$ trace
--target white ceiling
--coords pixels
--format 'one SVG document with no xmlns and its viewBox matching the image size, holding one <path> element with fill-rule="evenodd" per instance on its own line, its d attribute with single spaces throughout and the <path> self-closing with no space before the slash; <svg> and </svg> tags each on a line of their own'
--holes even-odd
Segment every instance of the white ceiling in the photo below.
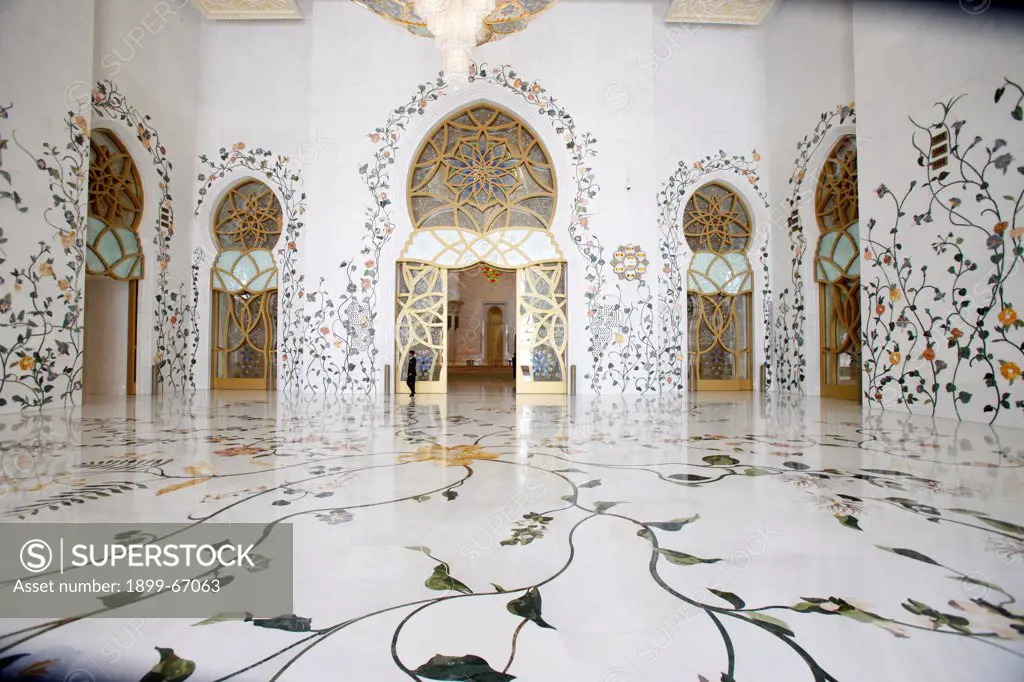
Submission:
<svg viewBox="0 0 1024 682">
<path fill-rule="evenodd" d="M 193 4 L 201 10 L 206 18 L 216 20 L 262 20 L 301 19 L 301 13 L 295 0 L 192 0 Z"/>
<path fill-rule="evenodd" d="M 775 0 L 673 0 L 666 15 L 666 22 L 725 24 L 756 25 L 761 23 L 773 5 Z"/>
</svg>

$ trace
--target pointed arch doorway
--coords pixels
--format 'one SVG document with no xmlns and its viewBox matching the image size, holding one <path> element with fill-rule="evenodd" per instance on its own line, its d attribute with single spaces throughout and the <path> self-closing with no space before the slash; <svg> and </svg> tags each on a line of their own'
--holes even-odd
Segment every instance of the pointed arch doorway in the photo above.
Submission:
<svg viewBox="0 0 1024 682">
<path fill-rule="evenodd" d="M 86 276 L 84 311 L 84 361 L 83 381 L 85 395 L 136 395 L 136 385 L 139 281 L 144 277 L 145 261 L 139 237 L 139 228 L 143 216 L 144 198 L 142 179 L 135 161 L 121 139 L 111 130 L 97 127 L 90 136 L 88 215 L 85 256 Z M 68 280 L 60 280 L 57 285 L 65 296 L 71 296 Z"/>
<path fill-rule="evenodd" d="M 406 383 L 410 353 L 417 357 L 417 393 L 447 393 L 447 369 L 450 361 L 448 270 L 462 270 L 479 264 L 514 272 L 516 329 L 514 347 L 516 388 L 518 393 L 563 393 L 567 392 L 568 308 L 566 260 L 551 231 L 557 202 L 557 182 L 554 166 L 538 135 L 514 114 L 486 101 L 456 110 L 428 133 L 415 155 L 408 180 L 408 206 L 413 230 L 396 263 L 395 393 L 408 394 Z"/>
</svg>

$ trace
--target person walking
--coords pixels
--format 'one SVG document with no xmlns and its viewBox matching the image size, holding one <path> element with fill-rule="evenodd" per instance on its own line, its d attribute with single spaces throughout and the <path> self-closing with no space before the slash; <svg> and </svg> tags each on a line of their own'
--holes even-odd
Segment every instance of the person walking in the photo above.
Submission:
<svg viewBox="0 0 1024 682">
<path fill-rule="evenodd" d="M 417 359 L 414 351 L 410 351 L 409 356 L 406 383 L 409 389 L 411 397 L 415 395 L 415 387 L 417 372 Z"/>
</svg>

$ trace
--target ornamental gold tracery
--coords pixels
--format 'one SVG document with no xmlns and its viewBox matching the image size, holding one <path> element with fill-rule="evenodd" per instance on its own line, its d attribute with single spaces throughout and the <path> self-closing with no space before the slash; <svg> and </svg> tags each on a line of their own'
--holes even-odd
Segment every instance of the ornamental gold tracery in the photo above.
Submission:
<svg viewBox="0 0 1024 682">
<path fill-rule="evenodd" d="M 144 265 L 138 234 L 144 206 L 143 186 L 137 166 L 129 153 L 117 136 L 106 130 L 96 129 L 90 137 L 90 150 L 86 268 L 88 274 L 106 276 L 121 280 L 135 280 L 143 277 Z"/>
<path fill-rule="evenodd" d="M 822 395 L 856 400 L 860 393 L 861 321 L 860 298 L 860 263 L 857 152 L 855 136 L 844 136 L 834 147 L 822 167 L 815 195 L 815 212 L 820 233 L 815 256 L 815 278 L 819 285 Z"/>
<path fill-rule="evenodd" d="M 268 186 L 256 180 L 246 180 L 228 190 L 217 206 L 214 216 L 213 235 L 218 246 L 218 254 L 210 276 L 214 295 L 214 388 L 269 388 L 276 373 L 278 272 L 272 250 L 280 238 L 283 226 L 282 209 L 276 196 Z"/>
<path fill-rule="evenodd" d="M 688 275 L 689 352 L 691 371 L 697 389 L 748 390 L 752 388 L 751 368 L 752 362 L 751 341 L 753 281 L 751 267 L 746 254 L 752 235 L 750 215 L 743 201 L 731 188 L 719 183 L 710 183 L 698 189 L 687 203 L 683 217 L 683 233 L 688 245 L 694 252 Z"/>
<path fill-rule="evenodd" d="M 494 105 L 478 104 L 457 111 L 431 132 L 419 150 L 410 172 L 408 189 L 410 213 L 414 228 L 457 228 L 481 234 L 509 228 L 550 229 L 556 209 L 556 177 L 550 157 L 537 135 L 514 116 Z"/>
</svg>

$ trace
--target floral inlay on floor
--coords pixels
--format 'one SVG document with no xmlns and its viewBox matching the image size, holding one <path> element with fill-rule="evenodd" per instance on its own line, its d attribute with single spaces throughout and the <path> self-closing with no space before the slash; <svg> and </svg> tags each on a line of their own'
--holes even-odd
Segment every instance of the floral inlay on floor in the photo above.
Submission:
<svg viewBox="0 0 1024 682">
<path fill-rule="evenodd" d="M 417 396 L 416 404 L 318 398 L 309 401 L 200 394 L 188 405 L 141 400 L 133 408 L 118 402 L 91 405 L 71 421 L 54 414 L 17 416 L 0 423 L 0 513 L 4 522 L 251 522 L 295 527 L 294 613 L 208 613 L 191 620 L 96 618 L 0 620 L 0 680 L 70 680 L 513 680 L 749 682 L 755 680 L 871 680 L 1019 682 L 1024 665 L 1024 431 L 860 410 L 857 405 L 811 399 L 712 396 L 698 400 L 550 399 L 546 402 L 497 396 Z M 0 576 L 5 590 L 21 576 Z"/>
</svg>

